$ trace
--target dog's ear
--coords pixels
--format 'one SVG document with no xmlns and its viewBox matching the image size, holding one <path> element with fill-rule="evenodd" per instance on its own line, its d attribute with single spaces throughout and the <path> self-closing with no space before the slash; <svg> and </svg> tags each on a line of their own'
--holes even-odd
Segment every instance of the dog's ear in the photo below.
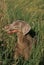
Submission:
<svg viewBox="0 0 44 65">
<path fill-rule="evenodd" d="M 22 25 L 22 31 L 24 36 L 26 34 L 30 31 L 31 27 L 29 24 L 25 23 Z"/>
<path fill-rule="evenodd" d="M 18 27 L 18 29 L 22 31 L 24 36 L 26 34 L 31 30 L 31 26 L 24 21 L 20 20 L 16 20 L 18 21 L 14 22 L 14 25 Z"/>
</svg>

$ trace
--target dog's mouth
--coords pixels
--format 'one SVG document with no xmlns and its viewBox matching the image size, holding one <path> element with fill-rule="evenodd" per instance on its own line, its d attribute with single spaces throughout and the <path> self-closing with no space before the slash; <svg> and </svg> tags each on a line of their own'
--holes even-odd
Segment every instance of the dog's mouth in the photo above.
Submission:
<svg viewBox="0 0 44 65">
<path fill-rule="evenodd" d="M 17 33 L 19 31 L 17 30 L 13 29 L 15 30 L 10 30 L 6 32 L 9 34 Z"/>
<path fill-rule="evenodd" d="M 13 29 L 8 26 L 6 26 L 2 29 L 9 34 L 16 33 L 18 32 L 18 29 Z"/>
</svg>

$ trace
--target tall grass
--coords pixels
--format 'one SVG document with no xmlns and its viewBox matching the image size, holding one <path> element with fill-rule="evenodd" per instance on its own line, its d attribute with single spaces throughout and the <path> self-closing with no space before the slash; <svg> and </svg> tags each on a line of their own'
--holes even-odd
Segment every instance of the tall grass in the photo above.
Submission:
<svg viewBox="0 0 44 65">
<path fill-rule="evenodd" d="M 13 56 L 13 51 L 12 50 L 14 49 L 16 41 L 16 35 L 15 34 L 9 35 L 4 31 L 3 30 L 2 28 L 6 25 L 11 23 L 15 20 L 20 20 L 18 19 L 23 20 L 30 24 L 32 28 L 36 31 L 37 35 L 37 44 L 36 49 L 33 44 L 33 47 L 32 54 L 28 61 L 23 61 L 25 60 L 20 59 L 18 65 L 39 65 L 39 63 L 41 59 L 42 55 L 43 57 L 44 45 L 44 0 L 0 0 L 0 65 L 11 65 L 16 62 L 14 61 Z"/>
</svg>

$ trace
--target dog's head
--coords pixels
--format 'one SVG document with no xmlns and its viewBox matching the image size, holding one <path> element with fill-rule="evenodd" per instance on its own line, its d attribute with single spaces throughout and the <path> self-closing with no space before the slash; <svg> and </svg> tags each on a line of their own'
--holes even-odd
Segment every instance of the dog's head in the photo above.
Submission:
<svg viewBox="0 0 44 65">
<path fill-rule="evenodd" d="M 11 34 L 12 33 L 22 32 L 23 34 L 24 35 L 28 33 L 30 31 L 31 27 L 31 26 L 24 21 L 18 20 L 16 21 L 15 21 L 12 23 L 4 27 L 4 29 L 7 33 Z"/>
</svg>

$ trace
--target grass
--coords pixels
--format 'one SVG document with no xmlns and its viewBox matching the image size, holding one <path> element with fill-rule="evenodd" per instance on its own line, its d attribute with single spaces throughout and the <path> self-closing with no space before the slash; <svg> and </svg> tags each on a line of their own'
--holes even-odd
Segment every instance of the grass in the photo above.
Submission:
<svg viewBox="0 0 44 65">
<path fill-rule="evenodd" d="M 35 49 L 33 44 L 33 47 L 32 54 L 29 60 L 27 61 L 23 61 L 21 58 L 21 62 L 19 59 L 20 64 L 17 65 L 39 65 L 40 63 L 39 62 L 44 58 L 42 58 L 44 55 L 44 0 L 0 0 L 0 65 L 12 65 L 12 63 L 16 63 L 15 62 L 13 58 L 13 50 L 12 52 L 13 48 L 14 50 L 16 39 L 15 40 L 16 36 L 15 34 L 9 35 L 1 29 L 6 25 L 11 23 L 15 20 L 19 20 L 18 19 L 26 21 L 27 23 L 31 25 L 32 28 L 36 31 L 37 35 L 37 45 Z M 43 63 L 41 64 L 43 65 Z"/>
</svg>

